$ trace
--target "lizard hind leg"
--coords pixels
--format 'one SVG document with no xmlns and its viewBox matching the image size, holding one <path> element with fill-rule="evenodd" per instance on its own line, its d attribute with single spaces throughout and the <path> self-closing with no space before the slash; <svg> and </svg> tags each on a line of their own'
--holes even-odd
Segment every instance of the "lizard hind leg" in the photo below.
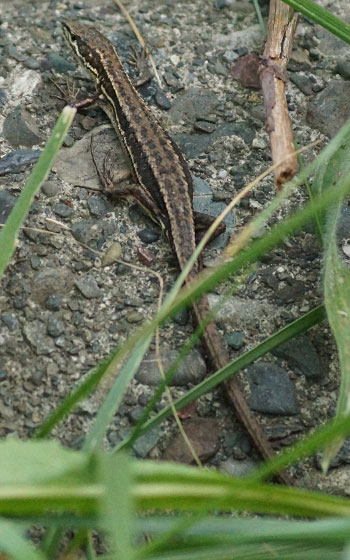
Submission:
<svg viewBox="0 0 350 560">
<path fill-rule="evenodd" d="M 111 196 L 120 198 L 131 197 L 137 202 L 149 217 L 161 227 L 162 231 L 169 229 L 167 218 L 163 214 L 156 203 L 145 188 L 140 184 L 131 180 L 133 176 L 131 169 L 126 169 L 124 174 L 116 173 L 115 170 L 119 166 L 112 148 L 100 159 L 95 149 L 95 141 L 91 135 L 90 146 L 91 157 L 101 183 L 106 193 Z"/>
</svg>

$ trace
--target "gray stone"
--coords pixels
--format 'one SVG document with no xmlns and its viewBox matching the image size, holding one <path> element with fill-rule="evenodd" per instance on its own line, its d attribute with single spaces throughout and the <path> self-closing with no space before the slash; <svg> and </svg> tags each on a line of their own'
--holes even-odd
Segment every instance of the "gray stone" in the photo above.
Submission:
<svg viewBox="0 0 350 560">
<path fill-rule="evenodd" d="M 65 329 L 65 327 L 64 323 L 60 318 L 55 316 L 56 315 L 51 315 L 48 320 L 47 327 L 47 333 L 52 337 L 57 337 L 63 333 Z"/>
<path fill-rule="evenodd" d="M 49 296 L 46 302 L 46 308 L 52 311 L 57 311 L 61 308 L 62 304 L 62 298 L 59 296 L 55 294 L 53 294 Z"/>
<path fill-rule="evenodd" d="M 58 203 L 53 206 L 53 210 L 55 214 L 62 218 L 68 218 L 72 216 L 73 212 L 73 208 L 72 208 L 66 204 L 62 203 Z"/>
<path fill-rule="evenodd" d="M 19 295 L 20 296 L 16 296 L 14 300 L 14 307 L 19 310 L 21 310 L 25 308 L 27 304 L 27 302 L 25 298 L 23 296 Z"/>
<path fill-rule="evenodd" d="M 129 419 L 131 423 L 136 424 L 141 417 L 144 411 L 144 408 L 139 406 L 137 406 L 131 408 L 128 414 Z"/>
<path fill-rule="evenodd" d="M 192 350 L 186 357 L 180 365 L 173 378 L 167 383 L 172 386 L 183 386 L 192 383 L 198 383 L 205 377 L 207 372 L 205 363 L 198 350 Z M 143 384 L 154 386 L 158 384 L 163 380 L 159 371 L 155 352 L 150 352 L 142 362 L 136 376 L 137 381 Z M 166 352 L 161 352 L 161 357 L 164 370 L 166 371 L 176 358 L 179 353 L 171 349 Z"/>
<path fill-rule="evenodd" d="M 138 458 L 145 458 L 151 450 L 155 447 L 159 440 L 161 436 L 162 432 L 159 427 L 156 427 L 151 430 L 147 432 L 136 440 L 132 446 L 133 450 Z"/>
<path fill-rule="evenodd" d="M 313 82 L 310 78 L 310 77 L 304 74 L 295 73 L 291 73 L 290 75 L 290 79 L 300 90 L 303 93 L 307 96 L 309 96 L 313 94 Z"/>
<path fill-rule="evenodd" d="M 75 238 L 78 241 L 85 244 L 89 244 L 91 240 L 96 238 L 96 230 L 97 230 L 95 222 L 82 220 L 72 224 L 71 228 L 72 234 Z"/>
<path fill-rule="evenodd" d="M 48 355 L 54 352 L 55 346 L 51 338 L 46 335 L 46 325 L 39 320 L 35 320 L 26 324 L 23 329 L 23 333 L 25 337 L 37 355 Z"/>
<path fill-rule="evenodd" d="M 346 204 L 342 204 L 340 214 L 337 223 L 337 232 L 336 230 L 337 240 L 338 244 L 342 245 L 344 241 L 350 237 L 350 207 Z"/>
<path fill-rule="evenodd" d="M 246 476 L 250 474 L 258 467 L 258 463 L 250 459 L 241 460 L 237 460 L 231 457 L 224 461 L 219 465 L 219 470 L 231 476 L 237 477 L 241 477 Z"/>
<path fill-rule="evenodd" d="M 195 122 L 194 129 L 197 130 L 197 131 L 205 133 L 210 134 L 214 132 L 216 127 L 214 123 L 211 123 L 207 121 L 202 120 L 198 120 Z"/>
<path fill-rule="evenodd" d="M 174 123 L 178 123 L 180 121 L 184 121 L 188 123 L 194 123 L 197 117 L 202 117 L 213 112 L 219 103 L 219 101 L 216 95 L 208 89 L 194 88 L 190 88 L 180 95 L 177 96 L 169 112 L 170 117 Z"/>
<path fill-rule="evenodd" d="M 0 159 L 0 176 L 5 174 L 18 173 L 26 166 L 37 161 L 41 153 L 41 150 L 20 149 L 10 153 L 6 155 Z"/>
<path fill-rule="evenodd" d="M 87 274 L 80 277 L 75 283 L 76 286 L 86 299 L 92 299 L 101 297 L 102 293 L 94 277 Z"/>
<path fill-rule="evenodd" d="M 199 177 L 193 176 L 194 185 L 193 206 L 195 211 L 215 218 L 226 208 L 226 204 L 223 202 L 213 200 L 213 193 L 208 183 Z M 224 223 L 226 226 L 226 231 L 212 241 L 209 246 L 220 249 L 226 246 L 229 239 L 234 234 L 235 220 L 233 212 L 230 212 L 225 218 Z"/>
<path fill-rule="evenodd" d="M 324 90 L 317 94 L 309 106 L 307 113 L 307 120 L 311 127 L 317 128 L 330 137 L 334 136 L 349 117 L 350 82 L 338 80 L 331 80 L 327 85 Z"/>
<path fill-rule="evenodd" d="M 68 267 L 49 268 L 45 268 L 38 272 L 33 279 L 31 286 L 31 299 L 39 303 L 43 303 L 47 301 L 48 297 L 54 294 L 59 296 L 63 296 L 67 295 L 74 285 L 74 276 Z"/>
<path fill-rule="evenodd" d="M 245 344 L 245 333 L 241 331 L 236 331 L 238 332 L 232 332 L 225 335 L 225 341 L 228 345 L 229 346 L 235 350 L 240 350 Z"/>
<path fill-rule="evenodd" d="M 319 379 L 322 375 L 322 370 L 320 360 L 315 348 L 310 340 L 305 336 L 300 336 L 295 339 L 289 341 L 276 348 L 272 351 L 273 354 L 287 361 L 290 366 L 298 368 L 305 376 L 311 379 Z"/>
<path fill-rule="evenodd" d="M 10 331 L 14 331 L 18 327 L 18 323 L 16 317 L 9 313 L 3 313 L 1 317 L 3 322 L 4 322 Z"/>
<path fill-rule="evenodd" d="M 39 256 L 37 255 L 32 255 L 31 260 L 30 258 L 31 266 L 33 269 L 34 270 L 39 270 L 39 269 L 41 265 L 41 260 Z"/>
<path fill-rule="evenodd" d="M 16 202 L 16 198 L 9 193 L 4 189 L 0 189 L 0 223 L 4 224 L 12 210 Z"/>
<path fill-rule="evenodd" d="M 155 102 L 161 109 L 169 111 L 171 107 L 171 104 L 169 100 L 164 94 L 161 90 L 157 90 L 155 97 Z"/>
<path fill-rule="evenodd" d="M 126 320 L 130 323 L 136 323 L 141 322 L 144 318 L 143 314 L 137 310 L 131 310 L 127 313 L 126 318 Z"/>
<path fill-rule="evenodd" d="M 335 68 L 335 72 L 340 74 L 344 79 L 349 80 L 350 80 L 350 60 L 342 59 L 343 60 L 338 60 Z"/>
<path fill-rule="evenodd" d="M 248 368 L 247 378 L 249 382 L 251 393 L 249 400 L 250 407 L 255 411 L 267 414 L 284 415 L 294 415 L 299 413 L 299 405 L 296 398 L 295 388 L 287 372 L 282 368 L 270 363 L 263 362 L 253 365 Z"/>
<path fill-rule="evenodd" d="M 197 157 L 208 149 L 210 145 L 219 138 L 224 137 L 237 136 L 241 138 L 244 142 L 250 146 L 255 136 L 255 130 L 249 122 L 239 121 L 238 122 L 224 123 L 217 127 L 215 131 L 211 134 L 178 134 L 174 135 L 174 139 L 179 145 L 188 158 L 192 159 Z"/>
<path fill-rule="evenodd" d="M 94 196 L 89 197 L 87 202 L 90 213 L 95 216 L 100 217 L 104 216 L 106 214 L 111 211 L 113 207 L 109 204 L 102 198 L 94 195 Z"/>
<path fill-rule="evenodd" d="M 48 64 L 49 64 L 51 68 L 53 68 L 59 73 L 63 74 L 69 71 L 74 70 L 75 70 L 75 66 L 73 65 L 64 58 L 56 53 L 50 53 L 47 58 Z"/>
<path fill-rule="evenodd" d="M 4 136 L 11 146 L 16 147 L 24 146 L 29 147 L 40 143 L 44 141 L 44 138 L 39 131 L 34 120 L 26 110 L 20 105 L 7 115 L 3 125 L 3 134 Z"/>
</svg>

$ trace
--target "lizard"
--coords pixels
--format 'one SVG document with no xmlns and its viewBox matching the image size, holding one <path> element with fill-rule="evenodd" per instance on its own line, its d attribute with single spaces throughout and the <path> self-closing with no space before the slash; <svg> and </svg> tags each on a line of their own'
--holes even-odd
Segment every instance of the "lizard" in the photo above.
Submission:
<svg viewBox="0 0 350 560">
<path fill-rule="evenodd" d="M 97 86 L 97 92 L 91 101 L 82 102 L 80 106 L 87 106 L 98 101 L 110 120 L 120 139 L 129 159 L 136 181 L 132 186 L 119 185 L 114 187 L 120 196 L 132 195 L 141 206 L 145 209 L 167 234 L 181 270 L 184 268 L 196 247 L 196 224 L 198 220 L 193 208 L 193 179 L 184 156 L 176 144 L 158 121 L 149 107 L 136 90 L 125 70 L 115 48 L 109 40 L 95 28 L 71 20 L 62 22 L 63 33 L 74 54 L 82 66 L 90 72 Z M 250 409 L 238 379 L 234 378 L 224 383 L 226 393 L 236 411 L 239 420 L 243 424 L 260 454 L 266 459 L 271 459 L 274 455 L 274 450 Z M 202 340 L 210 365 L 216 370 L 223 368 L 230 360 L 224 341 L 213 320 L 207 325 L 202 334 Z M 203 296 L 191 304 L 195 322 L 200 325 L 210 310 L 207 297 Z M 197 261 L 187 276 L 185 283 L 191 282 L 198 274 L 201 268 L 201 262 Z M 278 481 L 291 486 L 292 482 L 287 472 L 281 472 L 277 475 Z M 104 187 L 110 187 L 104 179 Z"/>
</svg>

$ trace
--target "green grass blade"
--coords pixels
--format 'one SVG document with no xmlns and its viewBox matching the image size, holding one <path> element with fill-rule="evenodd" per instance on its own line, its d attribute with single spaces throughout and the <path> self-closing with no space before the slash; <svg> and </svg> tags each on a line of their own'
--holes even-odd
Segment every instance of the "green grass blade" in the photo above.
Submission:
<svg viewBox="0 0 350 560">
<path fill-rule="evenodd" d="M 25 483 L 0 484 L 0 515 L 22 520 L 26 519 L 27 523 L 39 516 L 61 514 L 62 518 L 75 514 L 77 519 L 100 514 L 100 526 L 117 533 L 116 538 L 120 546 L 120 539 L 125 539 L 122 546 L 124 558 L 130 556 L 131 538 L 134 530 L 133 513 L 133 502 L 139 511 L 159 510 L 166 512 L 170 510 L 199 512 L 205 514 L 212 510 L 235 511 L 248 511 L 273 514 L 286 514 L 305 517 L 327 516 L 350 517 L 350 501 L 346 499 L 293 488 L 288 488 L 261 483 L 246 479 L 237 479 L 217 472 L 170 463 L 161 462 L 126 460 L 125 456 L 97 455 L 88 456 L 85 452 L 71 452 L 77 455 L 77 463 L 83 466 L 75 472 L 73 477 L 66 476 L 59 480 L 46 483 Z M 41 467 L 39 464 L 36 481 L 40 480 Z M 90 465 L 89 469 L 82 464 L 87 461 Z M 32 442 L 26 442 L 27 449 Z"/>
<path fill-rule="evenodd" d="M 116 559 L 121 560 L 132 560 L 133 556 L 133 550 L 132 541 L 134 530 L 134 518 L 132 492 L 132 471 L 129 459 L 125 453 L 120 453 L 114 457 L 107 455 L 100 457 L 99 466 L 99 474 L 101 483 L 106 488 L 100 503 L 101 515 L 102 523 L 112 545 Z"/>
<path fill-rule="evenodd" d="M 0 233 L 0 277 L 1 277 L 11 258 L 16 248 L 16 242 L 19 230 L 27 215 L 35 195 L 47 177 L 66 134 L 76 113 L 76 109 L 69 107 L 65 107 L 62 112 L 44 149 L 33 169 L 31 174 L 12 211 Z"/>
<path fill-rule="evenodd" d="M 309 523 L 295 520 L 291 521 L 261 518 L 257 519 L 248 519 L 225 517 L 204 516 L 198 519 L 193 515 L 190 520 L 195 522 L 187 525 L 186 531 L 181 533 L 184 538 L 190 539 L 194 537 L 211 539 L 215 542 L 250 543 L 260 543 L 267 542 L 271 543 L 288 542 L 295 547 L 301 540 L 304 544 L 326 546 L 332 544 L 342 545 L 348 541 L 350 530 L 350 519 L 326 519 Z M 140 536 L 144 533 L 157 536 L 172 530 L 175 523 L 178 527 L 182 521 L 189 523 L 188 516 L 177 515 L 168 518 L 159 516 L 140 516 L 136 524 L 137 532 Z"/>
<path fill-rule="evenodd" d="M 39 550 L 35 549 L 32 543 L 26 538 L 24 536 L 18 526 L 11 522 L 1 519 L 0 522 L 0 557 L 5 559 L 5 556 L 14 560 L 45 560 L 46 558 Z"/>
<path fill-rule="evenodd" d="M 324 289 L 325 305 L 330 326 L 336 341 L 341 372 L 341 383 L 337 406 L 336 417 L 350 417 L 350 273 L 341 260 L 338 249 L 337 231 L 343 202 L 342 197 L 318 217 L 323 230 L 322 235 L 324 250 Z M 321 194 L 334 189 L 340 184 L 349 180 L 350 172 L 350 132 L 344 139 L 342 146 L 333 156 L 326 165 L 320 166 L 314 179 L 313 186 L 313 193 Z M 326 472 L 330 462 L 344 442 L 344 437 L 338 437 L 326 447 L 322 461 L 322 469 Z"/>
<path fill-rule="evenodd" d="M 261 11 L 258 1 L 259 0 L 253 0 L 253 3 L 257 16 L 261 31 L 263 36 L 265 36 L 265 31 L 266 33 L 264 21 Z"/>
<path fill-rule="evenodd" d="M 102 445 L 103 439 L 106 431 L 110 423 L 118 409 L 120 404 L 129 384 L 137 370 L 146 351 L 153 338 L 153 333 L 141 340 L 132 353 L 129 359 L 118 374 L 113 386 L 104 402 L 100 408 L 94 423 L 92 427 L 89 431 L 86 438 L 83 449 L 89 452 L 93 451 Z"/>
<path fill-rule="evenodd" d="M 350 501 L 344 498 L 328 496 L 295 488 L 288 488 L 275 485 L 263 484 L 227 476 L 217 472 L 165 462 L 136 461 L 132 463 L 136 479 L 134 490 L 136 507 L 141 510 L 154 509 L 184 511 L 206 512 L 214 510 L 251 511 L 263 513 L 278 514 L 283 513 L 297 516 L 316 517 L 336 516 L 350 517 Z"/>
<path fill-rule="evenodd" d="M 341 373 L 341 381 L 336 414 L 337 417 L 350 417 L 350 273 L 343 264 L 339 257 L 335 239 L 329 243 L 326 253 L 325 268 L 325 301 L 329 323 L 335 338 L 337 346 Z M 329 464 L 344 442 L 344 438 L 338 437 L 326 449 L 321 463 L 324 473 L 328 471 Z"/>
<path fill-rule="evenodd" d="M 311 0 L 282 0 L 287 4 L 294 9 L 317 23 L 332 33 L 346 42 L 350 44 L 350 26 L 330 12 L 325 9 Z"/>
</svg>

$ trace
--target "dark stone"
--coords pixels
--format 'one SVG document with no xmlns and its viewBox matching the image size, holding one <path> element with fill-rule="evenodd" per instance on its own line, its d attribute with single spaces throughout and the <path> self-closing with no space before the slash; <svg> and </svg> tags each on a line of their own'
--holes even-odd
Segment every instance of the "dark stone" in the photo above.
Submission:
<svg viewBox="0 0 350 560">
<path fill-rule="evenodd" d="M 344 79 L 349 80 L 350 80 L 350 60 L 346 60 L 342 59 L 344 60 L 338 60 L 335 68 L 335 72 L 341 75 Z"/>
<path fill-rule="evenodd" d="M 1 315 L 2 321 L 3 321 L 10 331 L 14 331 L 18 327 L 18 323 L 16 318 L 12 315 L 8 313 L 5 313 Z"/>
<path fill-rule="evenodd" d="M 195 212 L 207 215 L 207 216 L 216 217 L 226 208 L 226 204 L 223 202 L 214 201 L 212 191 L 208 183 L 199 177 L 193 176 L 194 188 L 193 205 Z M 235 218 L 233 212 L 230 212 L 225 218 L 224 223 L 226 226 L 226 231 L 222 234 L 211 241 L 210 246 L 216 248 L 220 249 L 226 246 L 229 239 L 234 233 L 235 225 Z"/>
<path fill-rule="evenodd" d="M 325 134 L 333 138 L 342 125 L 346 122 L 349 117 L 350 82 L 338 80 L 331 80 L 327 85 L 323 91 L 317 94 L 309 106 L 307 113 L 307 120 L 309 125 L 320 130 Z"/>
<path fill-rule="evenodd" d="M 147 244 L 150 244 L 155 242 L 159 240 L 160 236 L 160 233 L 153 230 L 150 230 L 146 228 L 142 230 L 137 232 L 137 234 L 141 241 L 142 241 Z"/>
<path fill-rule="evenodd" d="M 49 317 L 47 325 L 47 332 L 50 336 L 55 338 L 59 336 L 64 332 L 65 328 L 64 322 L 59 318 L 54 315 L 53 315 Z"/>
<path fill-rule="evenodd" d="M 28 112 L 20 105 L 7 115 L 3 125 L 3 134 L 4 136 L 11 146 L 16 147 L 25 146 L 30 147 L 36 144 L 40 144 L 44 139 L 38 129 L 34 120 Z"/>
<path fill-rule="evenodd" d="M 201 120 L 199 120 L 195 122 L 194 129 L 200 132 L 206 133 L 209 134 L 213 133 L 215 130 L 215 126 L 214 124 L 207 121 Z"/>
<path fill-rule="evenodd" d="M 224 338 L 226 343 L 232 348 L 237 351 L 241 349 L 245 344 L 245 333 L 241 331 L 236 331 L 238 332 L 234 332 L 226 334 Z"/>
<path fill-rule="evenodd" d="M 290 79 L 299 89 L 299 90 L 307 96 L 309 96 L 313 94 L 313 82 L 310 78 L 309 76 L 303 74 L 295 73 L 291 73 L 290 75 Z"/>
<path fill-rule="evenodd" d="M 208 149 L 211 144 L 217 139 L 223 137 L 237 136 L 243 139 L 246 144 L 250 146 L 255 136 L 255 130 L 250 123 L 242 121 L 237 122 L 224 123 L 217 127 L 215 131 L 211 134 L 180 134 L 174 135 L 174 140 L 178 143 L 182 150 L 188 158 L 192 159 L 197 157 Z"/>
<path fill-rule="evenodd" d="M 112 210 L 112 206 L 106 202 L 103 198 L 94 195 L 94 196 L 89 197 L 88 201 L 87 202 L 90 213 L 95 216 L 100 217 L 104 216 L 106 214 Z"/>
<path fill-rule="evenodd" d="M 63 74 L 69 71 L 71 71 L 75 70 L 75 66 L 73 65 L 64 58 L 58 54 L 56 53 L 50 53 L 47 58 L 47 61 L 49 68 L 54 68 L 58 73 Z"/>
<path fill-rule="evenodd" d="M 66 204 L 62 203 L 58 203 L 53 206 L 53 209 L 55 213 L 55 214 L 62 218 L 68 218 L 72 216 L 73 212 L 73 208 L 72 208 Z"/>
<path fill-rule="evenodd" d="M 182 308 L 184 309 L 180 309 L 172 318 L 173 321 L 179 325 L 182 326 L 186 325 L 188 322 L 189 316 L 189 312 L 188 308 Z"/>
<path fill-rule="evenodd" d="M 62 303 L 62 299 L 59 295 L 53 294 L 51 294 L 48 298 L 46 302 L 46 305 L 47 309 L 53 311 L 57 311 L 61 309 Z"/>
<path fill-rule="evenodd" d="M 16 202 L 16 198 L 9 193 L 5 190 L 4 189 L 0 189 L 0 223 L 4 224 L 6 221 L 14 206 Z"/>
<path fill-rule="evenodd" d="M 249 399 L 249 405 L 255 411 L 267 414 L 284 415 L 294 415 L 299 413 L 299 405 L 296 398 L 295 388 L 287 372 L 282 368 L 270 363 L 257 363 L 249 367 L 247 376 L 251 391 L 251 395 Z"/>
<path fill-rule="evenodd" d="M 155 101 L 156 103 L 161 109 L 166 110 L 170 110 L 171 106 L 171 102 L 169 100 L 161 90 L 157 90 L 155 97 Z"/>
<path fill-rule="evenodd" d="M 296 367 L 307 377 L 311 379 L 319 379 L 323 374 L 319 357 L 311 341 L 305 336 L 300 336 L 295 339 L 286 342 L 273 350 L 272 353 L 281 358 L 286 360 L 291 367 Z"/>
<path fill-rule="evenodd" d="M 199 383 L 205 376 L 207 372 L 205 363 L 198 350 L 192 350 L 180 364 L 174 376 L 168 383 L 171 386 L 184 386 L 190 383 Z M 162 378 L 158 368 L 156 356 L 154 352 L 150 352 L 143 360 L 135 376 L 138 382 L 146 385 L 155 386 L 161 382 Z M 163 367 L 166 372 L 178 355 L 177 351 L 170 349 L 162 356 Z"/>
<path fill-rule="evenodd" d="M 128 414 L 129 419 L 132 424 L 136 424 L 142 415 L 144 411 L 144 408 L 135 406 L 137 407 L 132 407 Z"/>
<path fill-rule="evenodd" d="M 147 432 L 136 440 L 132 446 L 132 448 L 138 458 L 145 458 L 151 450 L 155 447 L 158 442 L 160 438 L 162 433 L 160 428 L 157 427 Z"/>
<path fill-rule="evenodd" d="M 8 154 L 0 159 L 0 176 L 5 174 L 18 173 L 26 166 L 37 161 L 41 153 L 41 150 L 18 149 Z"/>
<path fill-rule="evenodd" d="M 14 307 L 19 310 L 23 309 L 25 308 L 27 304 L 27 300 L 22 296 L 18 295 L 20 296 L 16 296 L 14 300 Z"/>
<path fill-rule="evenodd" d="M 7 96 L 4 90 L 0 89 L 0 113 L 2 113 L 2 111 L 5 105 L 6 105 L 7 97 Z"/>
<path fill-rule="evenodd" d="M 305 284 L 301 281 L 294 281 L 294 282 L 283 285 L 277 289 L 276 294 L 277 299 L 279 304 L 291 303 L 295 302 L 303 296 L 305 291 Z"/>
<path fill-rule="evenodd" d="M 183 422 L 183 427 L 197 455 L 202 462 L 206 462 L 217 453 L 220 447 L 220 440 L 219 442 L 220 431 L 219 422 L 214 418 L 193 417 Z M 180 433 L 172 439 L 163 456 L 164 460 L 180 462 L 189 464 L 195 461 L 181 434 Z"/>
</svg>

